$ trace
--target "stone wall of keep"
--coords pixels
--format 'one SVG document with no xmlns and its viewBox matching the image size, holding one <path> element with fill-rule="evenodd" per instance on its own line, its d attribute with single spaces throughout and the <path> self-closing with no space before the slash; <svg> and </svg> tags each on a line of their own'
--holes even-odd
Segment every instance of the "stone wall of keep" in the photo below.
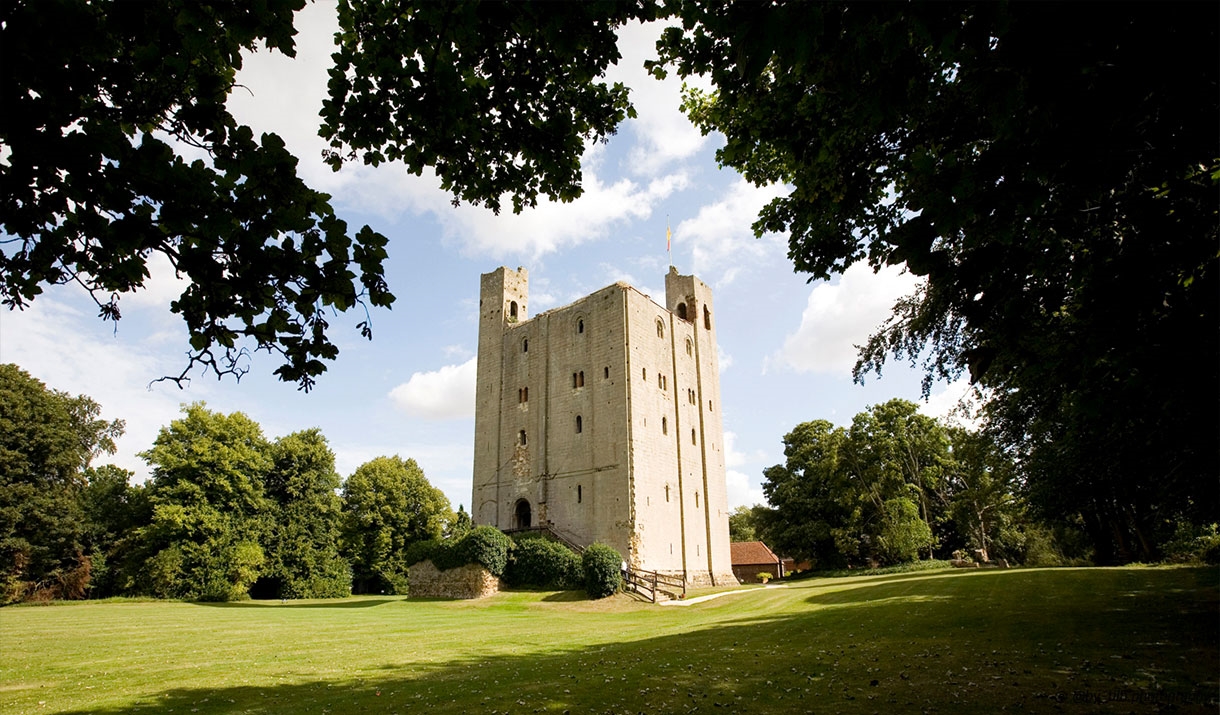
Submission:
<svg viewBox="0 0 1220 715">
<path fill-rule="evenodd" d="M 614 547 L 637 568 L 684 574 L 695 584 L 731 579 L 718 370 L 710 289 L 696 278 L 671 272 L 666 278 L 666 306 L 626 284 L 617 283 L 566 306 L 531 317 L 526 316 L 527 287 L 525 273 L 502 268 L 482 278 L 472 515 L 476 523 L 510 529 L 522 527 L 518 505 L 528 505 L 529 526 L 548 525 L 581 545 L 601 541 Z M 515 301 L 517 318 L 508 317 Z"/>
</svg>

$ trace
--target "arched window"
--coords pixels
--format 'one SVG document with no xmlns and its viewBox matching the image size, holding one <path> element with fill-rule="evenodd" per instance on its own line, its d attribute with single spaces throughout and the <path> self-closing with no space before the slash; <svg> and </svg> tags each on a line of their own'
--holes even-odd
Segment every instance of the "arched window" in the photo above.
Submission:
<svg viewBox="0 0 1220 715">
<path fill-rule="evenodd" d="M 662 432 L 667 435 L 667 418 L 663 416 L 662 421 Z"/>
<path fill-rule="evenodd" d="M 695 491 L 694 495 L 695 505 L 696 508 L 699 508 L 700 501 L 699 498 L 699 493 Z"/>
<path fill-rule="evenodd" d="M 711 323 L 710 312 L 706 305 L 703 308 L 703 313 L 704 323 L 705 329 L 711 330 Z"/>
<path fill-rule="evenodd" d="M 667 504 L 670 500 L 670 485 L 667 483 L 665 486 L 665 497 Z"/>
<path fill-rule="evenodd" d="M 693 347 L 692 342 L 688 337 L 685 342 L 686 352 L 687 355 L 690 356 L 693 354 Z"/>
<path fill-rule="evenodd" d="M 605 368 L 604 366 L 604 379 L 608 379 L 609 377 L 609 369 L 607 365 Z"/>
<path fill-rule="evenodd" d="M 577 320 L 577 334 L 583 334 L 585 330 L 585 326 L 583 318 Z"/>
<path fill-rule="evenodd" d="M 526 431 L 523 429 L 519 431 L 518 442 L 520 446 L 527 446 L 527 436 Z"/>
<path fill-rule="evenodd" d="M 656 324 L 657 334 L 658 338 L 664 338 L 664 325 L 663 320 L 657 319 Z"/>
<path fill-rule="evenodd" d="M 509 315 L 511 320 L 516 320 L 518 317 L 518 305 L 516 301 L 510 301 L 509 310 Z"/>
<path fill-rule="evenodd" d="M 582 487 L 581 485 L 577 485 L 577 502 L 580 503 L 582 502 Z"/>
<path fill-rule="evenodd" d="M 582 415 L 577 415 L 575 421 L 576 429 L 576 433 L 581 433 L 583 429 L 582 419 Z"/>
<path fill-rule="evenodd" d="M 584 374 L 582 370 L 578 372 L 574 372 L 572 376 L 572 384 L 574 389 L 580 388 L 584 386 Z"/>
<path fill-rule="evenodd" d="M 524 353 L 528 352 L 529 345 L 529 341 L 528 338 L 524 338 L 522 341 L 523 354 Z"/>
<path fill-rule="evenodd" d="M 683 320 L 687 320 L 687 307 L 685 303 L 679 303 L 677 307 L 677 314 L 679 318 Z"/>
<path fill-rule="evenodd" d="M 692 428 L 691 433 L 691 438 L 692 444 L 696 444 L 696 430 Z"/>
</svg>

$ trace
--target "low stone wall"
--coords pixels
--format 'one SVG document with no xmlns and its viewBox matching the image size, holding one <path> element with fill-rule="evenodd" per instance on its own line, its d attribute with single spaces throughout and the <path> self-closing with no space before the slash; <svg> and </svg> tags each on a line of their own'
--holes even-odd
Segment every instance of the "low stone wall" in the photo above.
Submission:
<svg viewBox="0 0 1220 715">
<path fill-rule="evenodd" d="M 438 571 L 429 559 L 409 567 L 409 597 L 471 599 L 483 598 L 495 594 L 500 589 L 500 580 L 478 564 L 468 564 L 464 566 L 444 571 Z"/>
</svg>

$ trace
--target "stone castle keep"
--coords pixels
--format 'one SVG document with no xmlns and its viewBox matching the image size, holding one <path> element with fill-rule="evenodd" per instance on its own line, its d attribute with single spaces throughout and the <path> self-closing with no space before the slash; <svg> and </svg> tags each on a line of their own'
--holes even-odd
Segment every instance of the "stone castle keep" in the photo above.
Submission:
<svg viewBox="0 0 1220 715">
<path fill-rule="evenodd" d="M 624 283 L 616 283 L 563 307 L 528 318 L 528 271 L 502 267 L 481 277 L 472 513 L 474 522 L 505 529 L 546 527 L 582 546 L 598 541 L 614 546 L 632 567 L 680 576 L 695 585 L 736 583 L 731 570 L 715 320 L 710 288 L 694 276 L 682 276 L 672 266 L 666 278 L 666 307 Z"/>
</svg>

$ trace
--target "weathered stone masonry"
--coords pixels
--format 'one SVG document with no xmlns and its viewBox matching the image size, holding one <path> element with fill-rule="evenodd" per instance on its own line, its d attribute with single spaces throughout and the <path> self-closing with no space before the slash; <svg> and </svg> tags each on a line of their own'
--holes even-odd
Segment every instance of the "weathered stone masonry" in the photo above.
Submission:
<svg viewBox="0 0 1220 715">
<path fill-rule="evenodd" d="M 667 275 L 665 308 L 626 283 L 613 284 L 569 305 L 528 318 L 528 273 L 503 267 L 481 277 L 472 514 L 475 522 L 507 529 L 546 525 L 582 545 L 600 541 L 615 547 L 633 567 L 685 576 L 691 584 L 734 583 L 729 548 L 724 457 L 714 313 L 710 288 L 696 277 L 679 275 L 672 267 Z"/>
</svg>

